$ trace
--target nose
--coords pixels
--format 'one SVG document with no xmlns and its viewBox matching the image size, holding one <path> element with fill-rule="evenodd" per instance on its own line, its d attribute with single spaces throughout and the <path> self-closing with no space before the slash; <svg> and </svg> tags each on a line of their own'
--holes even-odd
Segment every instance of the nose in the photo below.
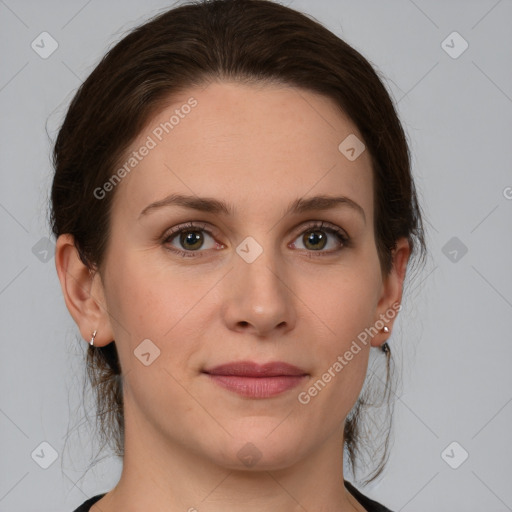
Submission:
<svg viewBox="0 0 512 512">
<path fill-rule="evenodd" d="M 248 332 L 260 337 L 270 337 L 274 330 L 279 330 L 280 335 L 294 328 L 296 321 L 296 303 L 297 299 L 292 292 L 293 286 L 290 275 L 281 262 L 277 262 L 274 253 L 270 250 L 264 250 L 254 261 L 249 262 L 237 255 L 234 259 L 234 267 L 229 274 L 224 286 L 224 300 L 223 309 L 224 319 L 229 329 L 240 332 Z"/>
</svg>

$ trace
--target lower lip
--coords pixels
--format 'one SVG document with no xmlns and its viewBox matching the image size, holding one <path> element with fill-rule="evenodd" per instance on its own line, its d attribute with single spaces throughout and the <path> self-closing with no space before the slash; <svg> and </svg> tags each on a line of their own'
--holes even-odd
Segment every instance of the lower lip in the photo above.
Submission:
<svg viewBox="0 0 512 512">
<path fill-rule="evenodd" d="M 269 398 L 280 394 L 297 386 L 302 383 L 306 375 L 300 376 L 286 376 L 264 377 L 251 377 L 231 376 L 206 374 L 217 384 L 224 388 L 237 393 L 242 396 L 252 398 Z"/>
</svg>

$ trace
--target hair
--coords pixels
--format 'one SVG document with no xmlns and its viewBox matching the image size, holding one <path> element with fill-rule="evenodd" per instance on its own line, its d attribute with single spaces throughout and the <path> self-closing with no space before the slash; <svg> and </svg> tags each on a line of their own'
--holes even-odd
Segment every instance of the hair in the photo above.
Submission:
<svg viewBox="0 0 512 512">
<path fill-rule="evenodd" d="M 53 164 L 55 171 L 51 192 L 51 227 L 55 237 L 65 233 L 71 234 L 81 261 L 93 271 L 101 272 L 110 236 L 110 214 L 115 190 L 98 201 L 93 192 L 109 180 L 131 144 L 155 115 L 169 104 L 173 96 L 192 87 L 223 80 L 251 84 L 276 84 L 301 88 L 328 97 L 357 127 L 371 156 L 374 193 L 374 236 L 383 275 L 392 271 L 393 251 L 399 238 L 407 237 L 411 250 L 410 263 L 419 254 L 423 260 L 426 250 L 421 212 L 410 168 L 410 155 L 406 137 L 389 94 L 372 65 L 357 51 L 311 17 L 270 0 L 200 0 L 188 2 L 159 14 L 134 29 L 110 49 L 77 91 L 71 102 L 53 148 Z M 96 398 L 96 418 L 101 438 L 111 446 L 117 456 L 124 457 L 124 429 L 122 372 L 114 340 L 104 347 L 87 347 L 87 373 Z M 361 430 L 367 424 L 363 414 L 374 404 L 362 393 L 345 422 L 344 439 L 350 465 L 354 470 L 368 440 Z M 388 415 L 389 425 L 385 432 L 384 453 L 365 485 L 379 475 L 387 462 L 389 437 L 392 415 Z M 386 370 L 385 392 L 389 409 L 391 393 L 390 376 L 393 360 L 389 348 L 385 344 Z"/>
</svg>

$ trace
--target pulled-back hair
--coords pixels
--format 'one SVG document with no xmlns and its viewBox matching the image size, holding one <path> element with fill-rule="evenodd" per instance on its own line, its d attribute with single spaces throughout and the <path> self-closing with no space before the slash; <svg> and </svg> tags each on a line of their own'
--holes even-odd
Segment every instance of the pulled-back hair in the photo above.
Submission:
<svg viewBox="0 0 512 512">
<path fill-rule="evenodd" d="M 173 97 L 189 88 L 223 80 L 257 84 L 279 84 L 302 88 L 328 97 L 357 127 L 371 156 L 374 193 L 374 234 L 383 276 L 392 271 L 392 252 L 399 238 L 406 237 L 409 241 L 412 255 L 420 254 L 423 258 L 426 250 L 421 215 L 411 171 L 408 144 L 390 96 L 373 67 L 362 55 L 311 17 L 269 0 L 212 0 L 188 2 L 159 14 L 135 29 L 109 50 L 75 94 L 56 140 L 53 153 L 54 177 L 51 193 L 51 224 L 55 237 L 68 233 L 73 235 L 80 258 L 91 270 L 101 272 L 110 236 L 110 214 L 115 190 L 99 200 L 93 192 L 109 180 L 122 161 L 127 149 L 151 119 L 171 102 Z M 117 456 L 124 456 L 123 376 L 114 341 L 103 347 L 88 347 L 87 368 L 89 380 L 96 393 L 97 420 L 102 439 L 110 444 Z M 365 392 L 361 394 L 345 423 L 344 440 L 352 470 L 367 443 L 365 414 L 374 403 Z M 388 414 L 382 458 L 376 460 L 377 449 L 369 452 L 375 467 L 370 482 L 381 473 L 387 461 L 392 414 Z M 386 381 L 377 383 L 386 396 L 389 412 L 393 390 L 391 384 L 393 357 L 388 349 L 382 357 L 386 359 Z"/>
</svg>

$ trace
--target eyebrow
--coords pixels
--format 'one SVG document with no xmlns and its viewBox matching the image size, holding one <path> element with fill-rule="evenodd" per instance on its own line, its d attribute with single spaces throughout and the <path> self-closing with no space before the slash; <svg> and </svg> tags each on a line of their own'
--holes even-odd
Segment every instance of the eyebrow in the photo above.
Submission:
<svg viewBox="0 0 512 512">
<path fill-rule="evenodd" d="M 177 194 L 172 194 L 160 200 L 152 203 L 145 207 L 139 215 L 139 219 L 150 212 L 163 207 L 174 206 L 178 206 L 203 212 L 215 214 L 234 215 L 235 209 L 232 205 L 217 199 L 206 197 L 192 196 Z M 359 213 L 362 217 L 366 226 L 366 218 L 364 209 L 357 203 L 351 199 L 345 196 L 332 196 L 323 195 L 306 198 L 299 198 L 293 201 L 285 212 L 285 215 L 296 214 L 312 211 L 324 211 L 336 208 L 342 206 L 347 207 Z"/>
</svg>

